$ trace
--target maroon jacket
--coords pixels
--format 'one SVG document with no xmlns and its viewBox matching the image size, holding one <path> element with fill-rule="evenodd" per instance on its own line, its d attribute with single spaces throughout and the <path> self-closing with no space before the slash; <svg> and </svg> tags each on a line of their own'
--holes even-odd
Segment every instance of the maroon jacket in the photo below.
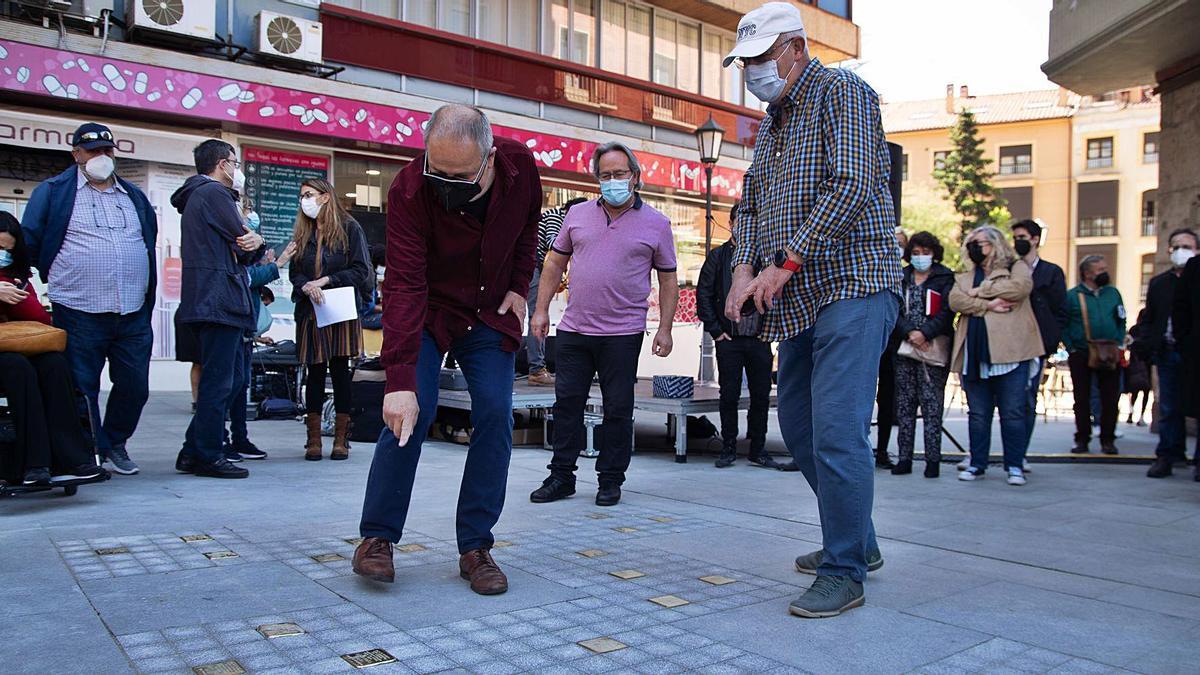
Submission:
<svg viewBox="0 0 1200 675">
<path fill-rule="evenodd" d="M 503 315 L 496 313 L 509 290 L 526 298 L 533 273 L 538 227 L 543 196 L 539 175 L 532 155 L 523 144 L 504 138 L 495 138 L 495 179 L 489 193 L 486 220 L 482 225 L 471 216 L 444 210 L 423 178 L 424 156 L 418 156 L 396 176 L 388 194 L 386 273 L 382 288 L 384 300 L 382 361 L 387 375 L 386 391 L 416 391 L 416 367 L 424 330 L 434 338 L 440 351 L 447 352 L 453 340 L 464 335 L 480 321 L 504 335 L 503 350 L 514 353 L 519 347 L 524 328 L 514 312 Z"/>
</svg>

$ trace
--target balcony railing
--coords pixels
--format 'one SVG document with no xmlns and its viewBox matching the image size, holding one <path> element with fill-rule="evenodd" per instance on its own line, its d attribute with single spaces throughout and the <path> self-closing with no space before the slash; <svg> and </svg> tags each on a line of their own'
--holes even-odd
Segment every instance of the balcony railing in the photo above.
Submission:
<svg viewBox="0 0 1200 675">
<path fill-rule="evenodd" d="M 1148 216 L 1143 216 L 1141 220 L 1142 236 L 1157 236 L 1157 220 L 1156 216 L 1150 215 Z"/>
<path fill-rule="evenodd" d="M 612 83 L 589 76 L 581 74 L 559 71 L 556 75 L 556 87 L 558 95 L 567 101 L 578 105 L 592 108 L 603 111 L 616 110 L 617 106 L 616 86 Z"/>
</svg>

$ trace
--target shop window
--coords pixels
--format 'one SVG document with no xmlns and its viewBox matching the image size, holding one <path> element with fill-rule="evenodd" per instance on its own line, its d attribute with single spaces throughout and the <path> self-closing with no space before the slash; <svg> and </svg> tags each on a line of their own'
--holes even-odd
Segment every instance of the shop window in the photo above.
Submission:
<svg viewBox="0 0 1200 675">
<path fill-rule="evenodd" d="M 1003 175 L 1026 174 L 1032 173 L 1032 154 L 1031 145 L 1022 145 L 1018 146 L 1005 146 L 1000 148 L 1000 156 L 999 173 Z"/>
<path fill-rule="evenodd" d="M 1118 181 L 1099 181 L 1078 184 L 1078 208 L 1079 214 L 1078 237 L 1116 236 L 1117 232 Z"/>
<path fill-rule="evenodd" d="M 388 191 L 396 175 L 406 164 L 378 158 L 343 154 L 337 154 L 334 159 L 334 184 L 339 201 L 351 212 L 386 213 Z"/>
<path fill-rule="evenodd" d="M 1159 157 L 1159 132 L 1150 132 L 1143 135 L 1143 150 L 1142 152 L 1143 162 L 1147 164 L 1158 163 Z"/>
<path fill-rule="evenodd" d="M 1032 208 L 1033 196 L 1033 187 L 1011 187 L 998 189 L 1000 196 L 1006 201 L 1007 209 L 1011 215 L 1012 222 L 1033 218 Z"/>
<path fill-rule="evenodd" d="M 1107 168 L 1113 166 L 1113 141 L 1112 137 L 1105 138 L 1089 139 L 1087 142 L 1087 169 Z"/>
<path fill-rule="evenodd" d="M 1157 228 L 1157 189 L 1153 190 L 1148 190 L 1142 193 L 1141 218 L 1141 230 L 1142 236 L 1156 236 L 1158 231 Z"/>
<path fill-rule="evenodd" d="M 1155 267 L 1154 254 L 1142 255 L 1141 262 L 1140 298 L 1141 304 L 1145 304 L 1147 297 L 1149 284 L 1155 273 Z"/>
</svg>

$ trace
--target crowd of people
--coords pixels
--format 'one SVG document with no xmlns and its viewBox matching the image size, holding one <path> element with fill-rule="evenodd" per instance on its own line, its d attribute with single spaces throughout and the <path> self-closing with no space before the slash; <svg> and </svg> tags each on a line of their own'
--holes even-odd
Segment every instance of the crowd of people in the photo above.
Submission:
<svg viewBox="0 0 1200 675">
<path fill-rule="evenodd" d="M 769 104 L 727 243 L 710 251 L 699 278 L 698 314 L 716 346 L 721 388 L 721 469 L 736 462 L 742 374 L 750 386 L 749 459 L 753 464 L 802 474 L 818 499 L 823 548 L 798 557 L 794 567 L 817 578 L 789 610 L 806 619 L 835 616 L 864 603 L 864 580 L 884 563 L 871 518 L 875 462 L 897 475 L 912 474 L 917 420 L 923 421 L 924 476 L 939 477 L 945 387 L 956 375 L 968 403 L 970 457 L 959 465 L 959 480 L 978 481 L 988 475 L 992 421 L 999 410 L 1004 472 L 1009 485 L 1024 486 L 1041 382 L 1062 344 L 1074 384 L 1075 453 L 1087 453 L 1096 421 L 1102 454 L 1114 454 L 1122 358 L 1127 347 L 1158 373 L 1160 444 L 1150 477 L 1165 477 L 1184 456 L 1184 419 L 1200 406 L 1200 260 L 1196 233 L 1182 228 L 1169 237 L 1173 268 L 1152 280 L 1145 313 L 1127 334 L 1124 303 L 1099 255 L 1079 261 L 1079 284 L 1068 290 L 1063 269 L 1038 257 L 1043 228 L 1025 219 L 1006 232 L 984 223 L 962 237 L 960 271 L 945 266 L 946 243 L 927 231 L 898 239 L 878 97 L 862 79 L 810 57 L 802 16 L 792 4 L 774 2 L 747 13 L 723 66 L 741 65 L 750 91 Z M 268 285 L 287 265 L 296 315 L 298 357 L 308 371 L 305 460 L 322 460 L 321 414 L 331 378 L 335 419 L 331 460 L 348 459 L 352 361 L 363 352 L 363 321 L 383 327 L 384 428 L 375 447 L 364 497 L 354 572 L 376 581 L 393 582 L 392 548 L 404 535 L 421 449 L 436 416 L 441 368 L 451 352 L 472 395 L 471 428 L 456 517 L 460 575 L 481 595 L 504 593 L 509 581 L 490 553 L 506 493 L 513 429 L 512 401 L 516 351 L 527 350 L 531 385 L 555 387 L 553 454 L 545 480 L 529 495 L 532 503 L 551 503 L 574 495 L 586 405 L 594 378 L 600 381 L 605 429 L 597 462 L 597 506 L 617 506 L 632 454 L 634 389 L 654 276 L 661 315 L 650 352 L 669 356 L 679 287 L 671 221 L 641 198 L 642 172 L 635 152 L 617 141 L 598 145 L 590 162 L 600 197 L 542 212 L 543 192 L 535 160 L 523 143 L 494 135 L 486 114 L 475 107 L 451 104 L 434 111 L 425 131 L 425 152 L 399 172 L 388 193 L 386 248 L 373 250 L 329 182 L 312 178 L 298 185 L 293 237 L 278 255 L 257 230 L 258 216 L 243 200 L 245 177 L 234 146 L 213 138 L 194 148 L 195 172 L 170 199 L 182 216 L 182 290 L 176 320 L 194 369 L 194 410 L 175 469 L 207 478 L 246 478 L 243 459 L 267 459 L 246 434 L 245 405 L 251 350 L 270 326 Z M 130 476 L 140 470 L 126 449 L 148 395 L 157 221 L 144 193 L 115 173 L 113 133 L 101 124 L 84 124 L 73 136 L 75 165 L 35 189 L 21 224 L 5 213 L 0 224 L 0 308 L 6 319 L 51 323 L 28 281 L 35 267 L 48 286 L 54 324 L 68 333 L 64 353 L 0 354 L 0 380 L 20 425 L 25 483 L 46 485 L 56 477 L 97 475 L 84 430 L 47 422 L 70 414 L 77 386 L 90 407 L 95 447 L 107 468 Z M 792 461 L 777 463 L 765 450 L 772 377 L 778 382 L 779 420 Z M 570 265 L 570 295 L 556 335 L 554 374 L 544 358 L 551 303 Z M 334 289 L 351 289 L 361 319 L 321 322 L 320 307 Z M 100 372 L 107 366 L 113 385 L 103 418 L 98 409 Z M 886 441 L 898 426 L 898 461 L 891 463 Z M 873 452 L 869 435 L 877 407 L 880 439 Z M 377 264 L 387 268 L 380 289 L 375 288 Z M 775 375 L 771 344 L 779 344 Z"/>
</svg>

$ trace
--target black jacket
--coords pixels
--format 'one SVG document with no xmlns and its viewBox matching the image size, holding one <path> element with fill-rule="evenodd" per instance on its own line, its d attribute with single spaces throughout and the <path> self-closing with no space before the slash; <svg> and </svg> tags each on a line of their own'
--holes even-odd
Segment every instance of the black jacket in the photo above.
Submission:
<svg viewBox="0 0 1200 675">
<path fill-rule="evenodd" d="M 1177 345 L 1183 356 L 1183 384 L 1184 404 L 1183 411 L 1186 416 L 1200 418 L 1200 256 L 1194 256 L 1187 264 L 1176 286 L 1173 301 L 1172 322 L 1173 332 Z"/>
<path fill-rule="evenodd" d="M 247 232 L 237 201 L 238 193 L 221 183 L 203 175 L 193 175 L 172 195 L 171 202 L 182 215 L 181 230 L 182 285 L 180 303 L 177 313 L 181 323 L 216 323 L 254 331 L 257 325 L 250 294 L 249 281 L 246 267 L 260 259 L 265 250 L 265 245 L 255 252 L 243 252 L 235 241 Z"/>
<path fill-rule="evenodd" d="M 1033 287 L 1030 297 L 1030 302 L 1043 340 L 1044 356 L 1057 352 L 1062 333 L 1068 322 L 1068 315 L 1066 307 L 1066 295 L 1065 274 L 1060 266 L 1040 258 L 1032 273 Z"/>
<path fill-rule="evenodd" d="M 293 285 L 292 298 L 295 304 L 295 315 L 296 321 L 313 314 L 312 302 L 302 290 L 303 286 L 310 281 L 326 276 L 330 280 L 324 291 L 341 287 L 352 287 L 356 289 L 356 298 L 360 312 L 369 304 L 374 288 L 375 272 L 371 264 L 364 230 L 352 217 L 344 222 L 347 235 L 347 248 L 343 251 L 322 247 L 321 274 L 316 274 L 316 235 L 311 236 L 303 251 L 292 260 L 289 269 L 289 279 Z"/>
<path fill-rule="evenodd" d="M 1168 319 L 1173 311 L 1174 296 L 1179 280 L 1173 269 L 1153 277 L 1148 285 L 1145 309 L 1138 316 L 1137 324 L 1129 330 L 1136 338 L 1133 349 L 1146 358 L 1156 357 L 1166 350 L 1165 336 Z M 1178 340 L 1178 331 L 1174 331 L 1177 345 L 1182 344 Z"/>
<path fill-rule="evenodd" d="M 722 334 L 733 335 L 732 323 L 725 315 L 725 306 L 732 283 L 732 265 L 735 247 L 730 240 L 720 246 L 713 249 L 706 258 L 700 273 L 697 286 L 697 316 L 702 321 L 705 331 L 715 338 Z"/>
<path fill-rule="evenodd" d="M 935 263 L 930 269 L 930 273 L 925 283 L 925 289 L 941 293 L 941 307 L 936 315 L 928 318 L 920 330 L 928 341 L 940 336 L 952 336 L 954 330 L 953 319 L 955 313 L 949 309 L 949 296 L 955 282 L 955 276 L 952 270 L 939 263 Z M 903 291 L 895 328 L 890 342 L 897 347 L 915 327 L 913 321 L 908 317 L 905 300 L 908 290 L 914 283 L 914 270 L 911 265 L 906 265 L 903 271 L 902 287 Z"/>
</svg>

